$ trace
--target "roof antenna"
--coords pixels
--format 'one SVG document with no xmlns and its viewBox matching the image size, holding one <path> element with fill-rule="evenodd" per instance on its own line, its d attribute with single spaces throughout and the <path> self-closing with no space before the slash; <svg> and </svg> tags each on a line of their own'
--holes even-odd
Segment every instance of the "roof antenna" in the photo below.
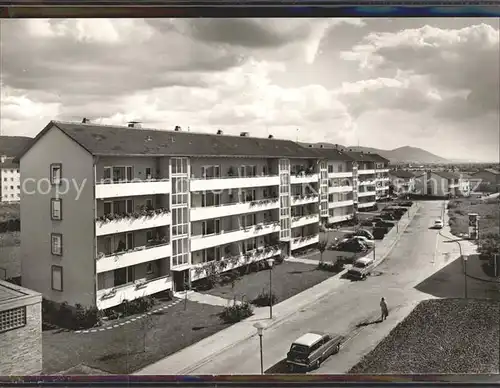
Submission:
<svg viewBox="0 0 500 388">
<path fill-rule="evenodd" d="M 297 131 L 296 134 L 296 142 L 299 142 L 299 128 L 297 128 L 296 131 Z"/>
</svg>

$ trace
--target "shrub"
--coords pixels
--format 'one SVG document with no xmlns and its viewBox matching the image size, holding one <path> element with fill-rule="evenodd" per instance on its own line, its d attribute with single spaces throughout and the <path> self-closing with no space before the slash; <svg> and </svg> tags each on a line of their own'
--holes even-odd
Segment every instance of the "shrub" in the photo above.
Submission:
<svg viewBox="0 0 500 388">
<path fill-rule="evenodd" d="M 275 259 L 275 264 L 278 265 L 283 263 L 285 259 L 285 255 L 282 254 L 278 256 Z"/>
<path fill-rule="evenodd" d="M 231 324 L 236 323 L 253 315 L 253 310 L 250 304 L 245 302 L 241 304 L 237 304 L 230 306 L 225 307 L 222 312 L 219 313 L 218 316 L 224 323 Z"/>
<path fill-rule="evenodd" d="M 458 203 L 453 201 L 450 201 L 447 206 L 447 209 L 453 209 L 458 207 Z"/>
<path fill-rule="evenodd" d="M 487 234 L 480 238 L 478 242 L 478 250 L 479 255 L 483 258 L 491 258 L 496 254 L 500 254 L 500 235 L 496 234 Z"/>
<path fill-rule="evenodd" d="M 87 329 L 96 326 L 99 322 L 99 312 L 97 308 L 91 307 L 87 308 L 77 303 L 75 313 L 73 316 L 73 323 L 72 325 L 74 329 Z"/>
<path fill-rule="evenodd" d="M 149 296 L 145 296 L 131 301 L 125 300 L 119 305 L 106 311 L 106 316 L 110 319 L 115 319 L 121 317 L 132 315 L 145 313 L 151 309 L 156 303 L 155 299 Z"/>
<path fill-rule="evenodd" d="M 268 306 L 272 303 L 273 305 L 277 303 L 277 298 L 275 294 L 271 292 L 270 294 L 268 291 L 262 290 L 260 294 L 252 301 L 252 305 L 253 304 L 259 307 L 263 307 Z"/>
</svg>

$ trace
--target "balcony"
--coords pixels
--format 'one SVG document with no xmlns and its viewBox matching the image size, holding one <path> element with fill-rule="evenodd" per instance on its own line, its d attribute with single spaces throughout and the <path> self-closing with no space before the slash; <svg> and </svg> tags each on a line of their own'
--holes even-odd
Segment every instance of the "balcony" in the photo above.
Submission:
<svg viewBox="0 0 500 388">
<path fill-rule="evenodd" d="M 353 218 L 353 214 L 349 214 L 345 215 L 331 216 L 328 218 L 328 222 L 332 224 L 337 223 L 344 222 L 349 220 Z"/>
<path fill-rule="evenodd" d="M 374 191 L 368 191 L 358 192 L 358 197 L 361 197 L 374 196 L 376 193 L 375 189 Z"/>
<path fill-rule="evenodd" d="M 100 217 L 96 221 L 96 236 L 100 236 L 119 233 L 127 232 L 144 229 L 149 229 L 169 225 L 171 224 L 171 213 L 166 209 L 157 209 L 155 210 L 146 210 L 146 211 L 123 216 L 112 214 Z"/>
<path fill-rule="evenodd" d="M 362 175 L 375 174 L 376 172 L 376 170 L 374 169 L 358 169 L 358 175 Z"/>
<path fill-rule="evenodd" d="M 372 202 L 362 202 L 358 203 L 358 208 L 365 208 L 372 207 L 376 205 L 376 202 L 374 201 Z"/>
<path fill-rule="evenodd" d="M 160 194 L 169 194 L 171 191 L 171 185 L 169 179 L 164 179 L 160 180 L 135 180 L 127 182 L 97 182 L 95 191 L 96 199 L 100 199 L 120 197 L 137 196 Z"/>
<path fill-rule="evenodd" d="M 279 185 L 280 180 L 278 175 L 262 175 L 264 176 L 244 177 L 233 176 L 206 178 L 192 178 L 190 182 L 190 191 L 199 191 L 226 190 L 232 189 L 254 187 L 275 186 Z"/>
<path fill-rule="evenodd" d="M 297 175 L 291 175 L 290 178 L 290 183 L 293 184 L 302 184 L 315 183 L 319 182 L 319 174 L 299 174 Z"/>
<path fill-rule="evenodd" d="M 319 200 L 319 196 L 314 194 L 311 194 L 307 195 L 301 195 L 293 196 L 291 199 L 291 205 L 294 206 L 304 205 L 313 203 L 317 203 Z"/>
<path fill-rule="evenodd" d="M 235 215 L 275 209 L 279 208 L 279 198 L 271 198 L 269 199 L 265 199 L 248 202 L 243 202 L 227 204 L 217 206 L 203 207 L 191 208 L 190 213 L 190 221 L 196 221 L 214 218 L 225 217 Z"/>
<path fill-rule="evenodd" d="M 280 231 L 280 226 L 279 222 L 273 222 L 266 224 L 260 224 L 245 228 L 228 231 L 222 231 L 220 234 L 191 236 L 191 250 L 192 252 L 216 246 L 219 246 L 247 239 L 261 236 Z"/>
<path fill-rule="evenodd" d="M 350 200 L 339 201 L 331 202 L 328 203 L 328 208 L 338 208 L 350 206 L 353 206 L 354 202 L 351 198 Z"/>
<path fill-rule="evenodd" d="M 353 173 L 352 171 L 348 171 L 346 172 L 336 172 L 328 173 L 328 177 L 331 178 L 349 178 L 353 177 Z"/>
<path fill-rule="evenodd" d="M 171 255 L 172 251 L 170 243 L 163 243 L 158 245 L 138 247 L 132 250 L 122 252 L 108 255 L 100 254 L 98 255 L 96 265 L 96 272 L 100 273 L 152 261 L 172 256 Z"/>
<path fill-rule="evenodd" d="M 328 192 L 330 193 L 334 193 L 347 192 L 353 191 L 353 186 L 346 185 L 344 186 L 333 186 L 328 188 Z"/>
<path fill-rule="evenodd" d="M 273 257 L 281 254 L 281 249 L 277 246 L 270 246 L 266 247 L 262 247 L 250 252 L 240 255 L 227 258 L 223 257 L 219 262 L 223 265 L 220 265 L 220 272 L 225 272 L 246 265 Z M 191 281 L 201 279 L 207 276 L 205 268 L 206 266 L 212 264 L 210 263 L 203 263 L 194 265 L 191 269 Z"/>
<path fill-rule="evenodd" d="M 293 217 L 292 220 L 292 225 L 291 223 L 292 228 L 300 227 L 303 226 L 316 223 L 319 223 L 320 217 L 319 219 L 319 214 L 312 214 L 312 215 Z"/>
<path fill-rule="evenodd" d="M 315 235 L 293 238 L 291 241 L 291 250 L 294 250 L 302 248 L 319 242 L 319 236 L 320 235 L 316 234 Z"/>
<path fill-rule="evenodd" d="M 170 275 L 148 280 L 142 280 L 107 289 L 97 290 L 97 308 L 101 310 L 110 308 L 121 304 L 124 299 L 130 301 L 142 297 L 155 294 L 172 288 L 172 283 Z"/>
<path fill-rule="evenodd" d="M 375 185 L 377 181 L 375 179 L 373 180 L 365 180 L 361 181 L 361 180 L 358 182 L 359 186 L 374 185 Z"/>
<path fill-rule="evenodd" d="M 391 170 L 388 168 L 382 168 L 381 169 L 377 169 L 375 170 L 379 173 L 387 173 Z"/>
</svg>

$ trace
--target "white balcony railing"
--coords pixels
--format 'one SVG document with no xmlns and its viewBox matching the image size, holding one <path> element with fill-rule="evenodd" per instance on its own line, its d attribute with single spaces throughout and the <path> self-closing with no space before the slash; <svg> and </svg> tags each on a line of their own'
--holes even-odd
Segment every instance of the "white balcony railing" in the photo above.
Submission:
<svg viewBox="0 0 500 388">
<path fill-rule="evenodd" d="M 345 215 L 331 216 L 328 218 L 328 222 L 333 224 L 343 222 L 352 219 L 354 215 L 352 214 L 347 214 Z"/>
<path fill-rule="evenodd" d="M 281 254 L 281 251 L 278 246 L 271 246 L 267 247 L 262 247 L 248 253 L 228 258 L 221 258 L 222 265 L 219 267 L 221 272 L 225 272 L 255 262 L 267 259 Z M 191 281 L 201 279 L 207 276 L 205 266 L 209 265 L 209 263 L 203 263 L 199 264 L 194 264 L 191 269 Z"/>
<path fill-rule="evenodd" d="M 97 182 L 95 191 L 97 200 L 98 199 L 134 196 L 161 194 L 169 194 L 171 191 L 171 184 L 169 180 L 165 179 L 166 180 L 134 180 L 130 182 L 117 182 L 119 183 L 112 182 L 108 183 L 102 182 Z"/>
<path fill-rule="evenodd" d="M 373 196 L 376 195 L 376 191 L 374 190 L 375 191 L 370 191 L 358 192 L 358 196 L 361 197 Z"/>
<path fill-rule="evenodd" d="M 380 169 L 376 169 L 377 173 L 387 173 L 391 170 L 388 168 L 384 168 Z"/>
<path fill-rule="evenodd" d="M 319 214 L 312 214 L 314 215 L 310 215 L 299 217 L 293 217 L 292 220 L 292 228 L 299 227 L 311 224 L 318 223 L 319 223 L 320 217 L 319 219 Z"/>
<path fill-rule="evenodd" d="M 271 222 L 273 223 L 255 225 L 244 229 L 239 229 L 228 231 L 222 231 L 220 234 L 191 236 L 191 250 L 192 252 L 216 246 L 219 246 L 247 239 L 261 236 L 280 231 L 280 226 L 279 222 Z"/>
<path fill-rule="evenodd" d="M 172 281 L 169 275 L 149 280 L 145 279 L 119 286 L 100 290 L 97 291 L 97 308 L 101 310 L 117 306 L 125 300 L 130 301 L 142 297 L 155 294 L 167 290 L 172 289 Z"/>
<path fill-rule="evenodd" d="M 271 210 L 279 208 L 279 198 L 273 198 L 271 199 L 265 199 L 248 202 L 242 203 L 244 202 L 205 207 L 199 207 L 191 208 L 190 213 L 190 221 L 196 221 L 214 218 L 223 217 L 254 212 Z"/>
<path fill-rule="evenodd" d="M 99 236 L 126 232 L 143 229 L 149 229 L 169 225 L 171 224 L 171 216 L 170 212 L 161 210 L 158 212 L 153 211 L 149 212 L 145 212 L 145 215 L 135 214 L 125 217 L 119 217 L 111 215 L 100 217 L 96 222 L 96 235 Z"/>
<path fill-rule="evenodd" d="M 364 202 L 358 203 L 358 208 L 363 208 L 372 207 L 376 205 L 376 202 L 374 201 L 372 202 Z"/>
<path fill-rule="evenodd" d="M 354 202 L 351 198 L 350 200 L 339 201 L 333 202 L 329 202 L 328 205 L 329 208 L 338 208 L 342 207 L 353 206 Z"/>
<path fill-rule="evenodd" d="M 361 181 L 361 179 L 358 184 L 361 186 L 371 185 L 375 185 L 377 181 L 374 179 L 372 180 L 365 180 Z"/>
<path fill-rule="evenodd" d="M 328 173 L 328 177 L 331 178 L 349 178 L 353 177 L 353 173 L 352 171 L 350 172 L 338 172 Z"/>
<path fill-rule="evenodd" d="M 291 205 L 294 206 L 304 205 L 312 203 L 316 203 L 320 200 L 318 195 L 309 194 L 311 195 L 301 195 L 293 196 L 291 199 Z"/>
<path fill-rule="evenodd" d="M 315 235 L 302 237 L 294 238 L 291 241 L 291 250 L 295 250 L 307 246 L 318 243 L 319 241 L 319 235 Z"/>
<path fill-rule="evenodd" d="M 203 178 L 191 178 L 190 183 L 190 191 L 196 191 L 227 190 L 232 189 L 253 187 L 274 186 L 278 186 L 280 181 L 278 175 L 265 175 L 267 176 L 243 177 L 229 177 Z"/>
<path fill-rule="evenodd" d="M 306 174 L 302 175 L 300 174 L 298 175 L 291 175 L 290 178 L 290 183 L 293 184 L 301 184 L 314 183 L 319 182 L 319 174 Z"/>
<path fill-rule="evenodd" d="M 353 186 L 349 186 L 345 185 L 347 186 L 337 186 L 329 187 L 328 190 L 329 193 L 336 193 L 345 192 L 349 192 L 353 191 Z"/>
<path fill-rule="evenodd" d="M 374 169 L 358 169 L 358 175 L 362 175 L 375 174 L 376 172 L 376 170 Z"/>
<path fill-rule="evenodd" d="M 172 252 L 170 243 L 166 243 L 149 247 L 145 246 L 136 248 L 133 250 L 127 251 L 120 253 L 108 255 L 98 254 L 96 265 L 96 272 L 101 273 L 135 265 L 169 257 L 171 256 Z"/>
</svg>

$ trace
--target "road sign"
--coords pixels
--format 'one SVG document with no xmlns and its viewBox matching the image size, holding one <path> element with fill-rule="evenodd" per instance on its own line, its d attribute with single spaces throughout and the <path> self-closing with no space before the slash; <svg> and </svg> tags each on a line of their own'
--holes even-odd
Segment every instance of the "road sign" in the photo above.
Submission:
<svg viewBox="0 0 500 388">
<path fill-rule="evenodd" d="M 479 215 L 476 213 L 469 213 L 468 216 L 469 220 L 469 224 L 468 228 L 469 232 L 469 239 L 473 240 L 477 240 L 478 238 L 479 224 L 478 219 L 479 221 Z"/>
</svg>

